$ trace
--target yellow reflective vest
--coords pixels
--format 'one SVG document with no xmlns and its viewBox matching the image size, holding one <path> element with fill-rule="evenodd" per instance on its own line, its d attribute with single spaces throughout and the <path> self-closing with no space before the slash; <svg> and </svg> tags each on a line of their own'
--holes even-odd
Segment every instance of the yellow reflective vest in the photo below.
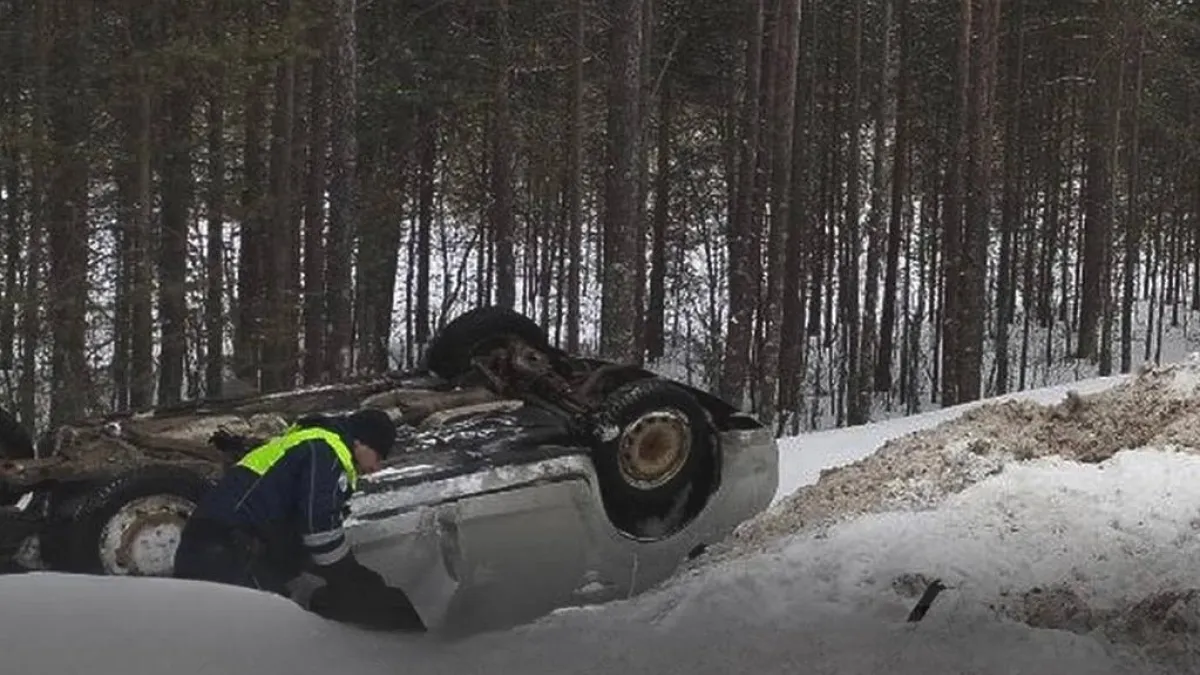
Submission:
<svg viewBox="0 0 1200 675">
<path fill-rule="evenodd" d="M 285 433 L 247 453 L 237 464 L 261 476 L 267 473 L 288 451 L 309 440 L 323 440 L 333 448 L 338 459 L 346 473 L 351 491 L 356 490 L 357 474 L 350 449 L 338 434 L 330 430 L 319 428 L 299 428 L 293 424 Z"/>
</svg>

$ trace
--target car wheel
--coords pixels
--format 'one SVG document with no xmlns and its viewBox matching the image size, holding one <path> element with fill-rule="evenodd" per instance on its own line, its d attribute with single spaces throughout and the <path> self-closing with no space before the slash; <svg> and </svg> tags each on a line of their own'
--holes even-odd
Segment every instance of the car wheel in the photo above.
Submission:
<svg viewBox="0 0 1200 675">
<path fill-rule="evenodd" d="M 431 342 L 426 355 L 426 367 L 437 376 L 447 379 L 455 379 L 471 371 L 471 359 L 488 343 L 507 335 L 519 338 L 535 349 L 545 350 L 550 348 L 548 335 L 530 318 L 513 310 L 496 306 L 486 306 L 473 309 L 460 315 L 446 324 Z"/>
<path fill-rule="evenodd" d="M 706 479 L 714 470 L 716 438 L 705 410 L 693 396 L 681 387 L 663 379 L 649 378 L 622 385 L 606 398 L 595 417 L 595 448 L 593 458 L 606 508 L 615 526 L 635 536 L 660 536 L 679 527 L 706 495 L 694 494 L 693 490 L 707 490 L 712 482 Z"/>
<path fill-rule="evenodd" d="M 73 510 L 73 521 L 69 526 L 69 551 L 65 563 L 69 571 L 93 574 L 130 576 L 172 576 L 175 552 L 184 526 L 202 496 L 213 484 L 192 471 L 166 466 L 148 466 L 129 471 L 90 488 L 80 495 Z"/>
<path fill-rule="evenodd" d="M 4 408 L 0 407 L 0 459 L 26 459 L 35 457 L 34 445 L 30 434 L 18 420 Z"/>
</svg>

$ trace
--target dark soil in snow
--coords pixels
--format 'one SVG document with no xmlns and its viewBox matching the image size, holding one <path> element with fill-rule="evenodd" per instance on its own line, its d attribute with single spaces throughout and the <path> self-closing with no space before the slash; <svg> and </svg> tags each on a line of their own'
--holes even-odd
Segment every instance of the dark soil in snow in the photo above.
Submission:
<svg viewBox="0 0 1200 675">
<path fill-rule="evenodd" d="M 1150 370 L 1108 390 L 1085 397 L 1072 392 L 1055 406 L 1025 401 L 1010 401 L 982 405 L 938 426 L 889 441 L 874 454 L 855 463 L 825 471 L 816 484 L 802 488 L 754 520 L 745 524 L 727 545 L 741 551 L 754 550 L 782 536 L 819 528 L 866 513 L 933 508 L 943 499 L 1002 471 L 1006 464 L 1049 456 L 1090 463 L 1102 462 L 1122 450 L 1152 445 L 1174 445 L 1185 451 L 1200 452 L 1200 364 L 1187 363 Z"/>
</svg>

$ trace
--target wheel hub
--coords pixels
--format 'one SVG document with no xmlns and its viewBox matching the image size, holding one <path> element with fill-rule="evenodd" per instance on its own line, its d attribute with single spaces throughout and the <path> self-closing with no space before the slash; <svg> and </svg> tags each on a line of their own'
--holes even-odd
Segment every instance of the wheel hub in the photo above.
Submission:
<svg viewBox="0 0 1200 675">
<path fill-rule="evenodd" d="M 144 497 L 132 501 L 122 507 L 106 524 L 100 534 L 100 559 L 108 575 L 169 576 L 173 570 L 173 561 L 183 527 L 194 508 L 192 501 L 176 495 L 164 494 Z"/>
<path fill-rule="evenodd" d="M 678 474 L 688 459 L 691 446 L 691 434 L 686 417 L 674 411 L 657 411 L 640 417 L 627 427 L 620 441 L 619 454 L 619 465 L 622 476 L 633 487 L 648 490 L 661 486 Z"/>
</svg>

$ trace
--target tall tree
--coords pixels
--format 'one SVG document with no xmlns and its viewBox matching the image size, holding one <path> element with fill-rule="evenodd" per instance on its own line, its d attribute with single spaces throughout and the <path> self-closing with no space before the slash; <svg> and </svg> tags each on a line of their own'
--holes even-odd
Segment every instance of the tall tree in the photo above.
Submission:
<svg viewBox="0 0 1200 675">
<path fill-rule="evenodd" d="M 909 0 L 898 0 L 898 52 L 896 98 L 896 114 L 894 126 L 893 171 L 884 271 L 884 286 L 880 316 L 878 355 L 875 362 L 874 389 L 878 392 L 889 392 L 893 386 L 892 368 L 895 345 L 897 290 L 898 285 L 900 250 L 906 243 L 902 239 L 904 213 L 909 196 L 910 91 L 911 65 L 911 13 Z"/>
<path fill-rule="evenodd" d="M 225 109 L 226 69 L 219 59 L 208 71 L 207 103 L 207 161 L 208 177 L 206 251 L 205 333 L 206 337 L 205 390 L 209 396 L 221 396 L 224 377 L 225 334 L 224 325 L 225 290 L 224 251 L 226 173 L 225 150 Z M 213 49 L 219 49 L 225 44 L 221 25 L 226 19 L 226 0 L 212 0 L 210 20 L 207 26 L 208 38 Z"/>
<path fill-rule="evenodd" d="M 325 344 L 326 308 L 325 304 L 326 244 L 325 194 L 327 185 L 327 166 L 329 139 L 329 49 L 325 37 L 329 24 L 327 15 L 322 13 L 319 20 L 314 20 L 308 35 L 308 46 L 313 52 L 308 62 L 309 73 L 308 128 L 309 132 L 304 203 L 303 258 L 303 374 L 305 383 L 318 382 L 322 377 L 326 360 Z M 322 0 L 316 9 L 324 9 L 326 3 Z"/>
<path fill-rule="evenodd" d="M 639 361 L 634 324 L 642 319 L 637 313 L 634 283 L 638 236 L 643 236 L 637 216 L 640 121 L 642 22 L 643 0 L 609 0 L 610 52 L 607 130 L 607 156 L 605 178 L 605 211 L 603 235 L 603 259 L 600 352 L 605 357 L 616 360 Z"/>
<path fill-rule="evenodd" d="M 945 278 L 941 285 L 942 341 L 942 405 L 954 405 L 961 401 L 959 366 L 962 358 L 960 352 L 963 327 L 962 312 L 966 259 L 964 236 L 964 211 L 968 186 L 967 163 L 969 155 L 969 128 L 973 33 L 973 0 L 961 0 L 960 7 L 955 82 L 956 93 L 952 127 L 950 135 L 952 146 L 947 173 L 946 201 L 942 217 L 943 236 L 941 257 Z"/>
<path fill-rule="evenodd" d="M 266 94 L 269 90 L 268 70 L 265 64 L 255 62 L 250 66 L 245 95 L 243 130 L 244 147 L 243 152 L 242 191 L 239 218 L 240 232 L 237 288 L 238 308 L 234 339 L 235 375 L 246 384 L 257 389 L 260 385 L 262 318 L 264 301 L 267 212 L 265 203 L 266 165 L 263 136 L 266 122 Z M 245 16 L 249 46 L 256 51 L 262 48 L 262 8 L 254 2 L 242 5 Z"/>
<path fill-rule="evenodd" d="M 789 245 L 790 213 L 792 196 L 792 147 L 794 136 L 796 88 L 800 19 L 800 6 L 798 0 L 778 0 L 773 24 L 770 57 L 773 63 L 773 105 L 770 111 L 771 203 L 767 253 L 767 286 L 765 298 L 765 338 L 761 358 L 762 378 L 761 413 L 765 421 L 773 422 L 777 411 L 780 355 L 783 326 L 783 294 L 786 256 Z"/>
<path fill-rule="evenodd" d="M 178 58 L 169 61 L 170 81 L 166 88 L 160 145 L 163 149 L 161 195 L 162 208 L 161 237 L 158 262 L 160 344 L 158 398 L 161 404 L 177 403 L 183 396 L 187 325 L 188 237 L 194 185 L 191 163 L 193 136 L 191 120 L 195 96 L 195 79 L 188 61 Z M 190 6 L 180 6 L 168 14 L 170 25 L 169 37 L 173 45 L 189 39 L 192 28 Z"/>
<path fill-rule="evenodd" d="M 846 420 L 851 426 L 868 422 L 870 411 L 859 391 L 862 330 L 859 296 L 862 285 L 859 274 L 861 197 L 860 190 L 860 164 L 861 112 L 863 92 L 863 75 L 864 10 L 865 0 L 854 0 L 850 47 L 852 54 L 850 68 L 850 103 L 844 122 L 849 140 L 846 153 L 845 180 L 845 199 L 842 226 L 846 234 L 841 238 L 842 247 L 841 274 L 839 289 L 839 318 L 842 329 L 843 351 L 841 378 L 844 383 L 847 404 Z"/>
<path fill-rule="evenodd" d="M 574 0 L 571 45 L 571 69 L 569 107 L 569 138 L 565 195 L 567 214 L 567 289 L 566 350 L 578 351 L 580 342 L 580 323 L 582 248 L 582 203 L 583 183 L 584 105 L 585 82 L 584 78 L 586 14 L 584 0 Z"/>
<path fill-rule="evenodd" d="M 982 366 L 986 321 L 988 253 L 992 164 L 993 109 L 1000 0 L 980 0 L 979 11 L 975 13 L 975 39 L 972 44 L 972 80 L 968 119 L 970 153 L 963 237 L 959 326 L 956 402 L 976 401 L 982 394 Z"/>
<path fill-rule="evenodd" d="M 764 0 L 751 0 L 745 26 L 745 85 L 742 94 L 739 122 L 735 197 L 728 230 L 728 289 L 730 310 L 727 318 L 726 339 L 719 388 L 721 396 L 738 404 L 744 401 L 749 373 L 748 365 L 756 302 L 756 289 L 761 265 L 759 255 L 760 243 L 754 220 L 755 204 L 755 180 L 759 148 L 764 12 Z"/>
<path fill-rule="evenodd" d="M 1077 346 L 1077 358 L 1094 359 L 1098 357 L 1098 327 L 1111 292 L 1105 283 L 1107 276 L 1107 259 L 1112 237 L 1112 153 L 1117 141 L 1115 121 L 1119 115 L 1121 88 L 1120 82 L 1124 60 L 1119 50 L 1114 50 L 1114 22 L 1118 21 L 1116 0 L 1106 0 L 1099 5 L 1100 12 L 1090 41 L 1096 75 L 1091 86 L 1088 113 L 1086 184 L 1083 202 L 1084 220 L 1082 259 L 1082 277 L 1079 301 L 1079 334 Z"/>
<path fill-rule="evenodd" d="M 326 368 L 330 377 L 337 379 L 349 373 L 351 366 L 353 288 L 351 270 L 351 261 L 356 220 L 355 202 L 357 194 L 356 168 L 357 148 L 355 117 L 357 64 L 355 43 L 356 27 L 356 0 L 333 0 L 332 62 L 330 99 L 331 103 L 331 158 L 329 192 L 328 250 L 326 280 L 326 311 L 329 330 L 327 337 Z"/>
<path fill-rule="evenodd" d="M 265 222 L 269 222 L 270 238 L 265 238 L 262 258 L 265 270 L 262 318 L 264 328 L 261 356 L 261 387 L 266 393 L 293 387 L 296 367 L 293 358 L 298 331 L 293 278 L 298 273 L 298 262 L 293 257 L 298 238 L 292 216 L 293 131 L 295 123 L 295 63 L 292 54 L 284 54 L 278 59 L 274 69 L 274 101 L 271 121 L 268 213 Z M 290 0 L 281 0 L 276 8 L 278 22 L 284 23 L 293 17 Z"/>
<path fill-rule="evenodd" d="M 512 76 L 512 40 L 508 0 L 496 0 L 496 27 L 499 50 L 495 76 L 493 147 L 492 151 L 490 224 L 495 243 L 496 275 L 496 301 L 498 305 L 509 308 L 514 307 L 516 292 L 516 272 L 514 252 L 513 175 L 514 134 L 510 100 L 510 84 Z"/>
<path fill-rule="evenodd" d="M 56 424 L 83 416 L 88 408 L 87 393 L 91 376 L 86 357 L 89 242 L 88 156 L 86 152 L 91 126 L 88 56 L 92 45 L 92 3 L 86 0 L 43 0 L 49 2 L 51 37 L 49 72 L 55 85 L 49 100 L 49 140 L 53 155 L 47 197 L 49 271 L 55 286 L 49 309 L 52 338 L 50 422 Z"/>
</svg>

